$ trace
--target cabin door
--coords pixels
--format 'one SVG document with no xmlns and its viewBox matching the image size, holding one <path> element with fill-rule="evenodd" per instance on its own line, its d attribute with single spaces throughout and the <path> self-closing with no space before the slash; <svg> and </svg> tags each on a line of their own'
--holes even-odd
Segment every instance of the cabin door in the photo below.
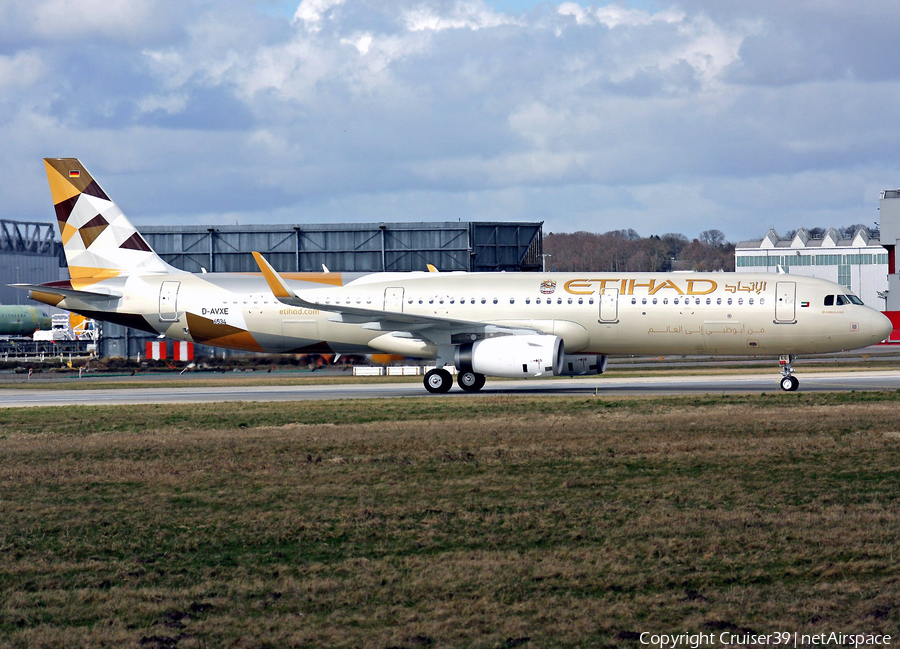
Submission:
<svg viewBox="0 0 900 649">
<path fill-rule="evenodd" d="M 403 312 L 403 308 L 404 288 L 390 287 L 385 289 L 384 296 L 384 311 L 390 312 L 401 313 Z"/>
<path fill-rule="evenodd" d="M 791 281 L 776 282 L 775 322 L 779 323 L 796 323 L 796 283 Z"/>
<path fill-rule="evenodd" d="M 180 286 L 180 281 L 165 281 L 161 283 L 159 299 L 159 320 L 163 322 L 173 322 L 178 319 L 177 308 L 177 299 Z"/>
<path fill-rule="evenodd" d="M 599 321 L 602 323 L 614 323 L 618 322 L 618 302 L 619 290 L 615 288 L 603 288 L 600 295 L 599 314 Z"/>
</svg>

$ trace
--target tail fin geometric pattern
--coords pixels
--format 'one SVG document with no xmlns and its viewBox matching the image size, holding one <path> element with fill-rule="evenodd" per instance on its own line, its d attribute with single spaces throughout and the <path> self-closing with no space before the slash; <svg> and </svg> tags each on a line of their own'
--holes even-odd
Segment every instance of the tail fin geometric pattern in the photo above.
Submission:
<svg viewBox="0 0 900 649">
<path fill-rule="evenodd" d="M 45 165 L 60 232 L 71 278 L 86 284 L 115 276 L 132 274 L 177 273 L 181 272 L 163 261 L 149 246 L 115 203 L 109 198 L 79 161 L 74 158 L 44 158 Z"/>
</svg>

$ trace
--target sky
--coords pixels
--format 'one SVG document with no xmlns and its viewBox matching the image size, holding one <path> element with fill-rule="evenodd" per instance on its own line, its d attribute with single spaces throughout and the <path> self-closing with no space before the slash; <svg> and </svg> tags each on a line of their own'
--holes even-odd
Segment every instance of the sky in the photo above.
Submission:
<svg viewBox="0 0 900 649">
<path fill-rule="evenodd" d="M 895 34 L 900 8 L 896 0 L 754 0 L 631 0 L 614 4 L 504 0 L 4 0 L 0 5 L 0 172 L 4 177 L 0 218 L 52 221 L 53 215 L 41 157 L 78 157 L 136 225 L 197 225 L 479 220 L 544 221 L 544 233 L 633 229 L 643 236 L 675 232 L 694 237 L 706 229 L 720 229 L 731 242 L 759 238 L 768 231 L 876 223 L 879 191 L 900 186 L 900 66 L 900 41 Z"/>
</svg>

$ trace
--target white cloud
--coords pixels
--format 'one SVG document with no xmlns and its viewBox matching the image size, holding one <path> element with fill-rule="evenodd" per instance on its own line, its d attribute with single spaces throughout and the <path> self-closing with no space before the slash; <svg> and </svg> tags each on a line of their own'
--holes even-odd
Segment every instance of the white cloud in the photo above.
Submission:
<svg viewBox="0 0 900 649">
<path fill-rule="evenodd" d="M 303 22 L 306 28 L 310 31 L 317 31 L 321 29 L 321 25 L 323 18 L 328 12 L 344 3 L 346 0 L 302 0 L 297 9 L 294 15 L 294 22 Z"/>
<path fill-rule="evenodd" d="M 176 114 L 182 112 L 187 105 L 189 98 L 186 94 L 176 94 L 172 95 L 151 95 L 140 99 L 137 103 L 141 112 L 148 113 L 156 111 L 162 111 L 171 114 Z"/>
<path fill-rule="evenodd" d="M 663 64 L 663 70 L 681 61 L 687 62 L 704 82 L 711 82 L 718 78 L 725 69 L 740 59 L 740 48 L 747 35 L 755 31 L 755 27 L 746 24 L 735 30 L 724 29 L 705 16 L 700 16 L 688 24 L 682 24 L 681 31 L 688 41 L 673 52 L 668 65 Z"/>
<path fill-rule="evenodd" d="M 27 9 L 26 25 L 38 36 L 65 42 L 73 42 L 85 39 L 101 37 L 118 43 L 127 42 L 141 42 L 179 27 L 179 14 L 173 11 L 177 4 L 171 0 L 79 0 L 75 2 L 68 0 L 35 0 Z"/>
<path fill-rule="evenodd" d="M 38 53 L 34 51 L 21 51 L 12 56 L 0 56 L 0 91 L 13 91 L 31 86 L 44 77 L 47 72 L 47 68 Z"/>
<path fill-rule="evenodd" d="M 347 44 L 351 45 L 356 48 L 360 55 L 365 55 L 368 53 L 373 40 L 372 34 L 366 33 L 354 37 L 341 39 L 341 42 Z"/>
<path fill-rule="evenodd" d="M 557 10 L 560 15 L 573 17 L 578 25 L 593 25 L 600 24 L 612 29 L 619 27 L 644 27 L 659 22 L 673 24 L 682 22 L 685 18 L 685 13 L 672 9 L 663 10 L 656 13 L 651 13 L 645 10 L 631 9 L 614 4 L 595 8 L 585 8 L 575 2 L 562 2 Z"/>
<path fill-rule="evenodd" d="M 519 24 L 515 18 L 492 10 L 479 0 L 470 1 L 462 0 L 457 0 L 450 11 L 442 11 L 435 7 L 423 5 L 404 11 L 402 17 L 409 31 L 432 31 L 436 32 L 453 29 L 463 29 L 476 30 L 502 26 Z"/>
<path fill-rule="evenodd" d="M 895 107 L 900 98 L 900 74 L 891 63 L 900 52 L 891 24 L 900 10 L 886 0 L 874 0 L 879 11 L 833 2 L 708 3 L 697 0 L 642 2 L 545 4 L 512 17 L 479 0 L 299 0 L 293 18 L 261 12 L 259 3 L 225 0 L 210 4 L 162 0 L 87 0 L 76 4 L 55 0 L 8 0 L 0 4 L 0 137 L 5 144 L 0 159 L 6 167 L 40 169 L 41 155 L 80 155 L 91 168 L 113 174 L 132 191 L 139 214 L 164 214 L 181 222 L 202 221 L 218 211 L 239 218 L 366 220 L 370 218 L 498 218 L 547 220 L 549 229 L 616 229 L 624 223 L 644 234 L 679 229 L 690 235 L 716 226 L 734 239 L 758 234 L 754 210 L 768 214 L 785 205 L 777 220 L 787 229 L 847 213 L 851 222 L 875 208 L 870 186 L 897 182 Z M 168 206 L 142 184 L 141 168 L 160 169 Z M 16 191 L 14 208 L 25 215 L 26 193 Z M 33 200 L 43 214 L 43 194 Z"/>
</svg>

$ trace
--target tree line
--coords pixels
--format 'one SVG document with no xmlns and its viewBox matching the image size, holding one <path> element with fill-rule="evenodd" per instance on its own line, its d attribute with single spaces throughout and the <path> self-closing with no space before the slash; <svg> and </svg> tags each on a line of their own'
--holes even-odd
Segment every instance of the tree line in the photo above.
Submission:
<svg viewBox="0 0 900 649">
<path fill-rule="evenodd" d="M 690 240 L 685 235 L 674 233 L 642 237 L 633 229 L 607 231 L 602 234 L 581 231 L 573 233 L 546 233 L 543 238 L 543 253 L 551 256 L 546 259 L 547 271 L 645 272 L 666 272 L 674 270 L 711 271 L 733 271 L 735 244 L 727 241 L 723 232 L 717 229 L 705 230 L 697 238 Z"/>
</svg>

